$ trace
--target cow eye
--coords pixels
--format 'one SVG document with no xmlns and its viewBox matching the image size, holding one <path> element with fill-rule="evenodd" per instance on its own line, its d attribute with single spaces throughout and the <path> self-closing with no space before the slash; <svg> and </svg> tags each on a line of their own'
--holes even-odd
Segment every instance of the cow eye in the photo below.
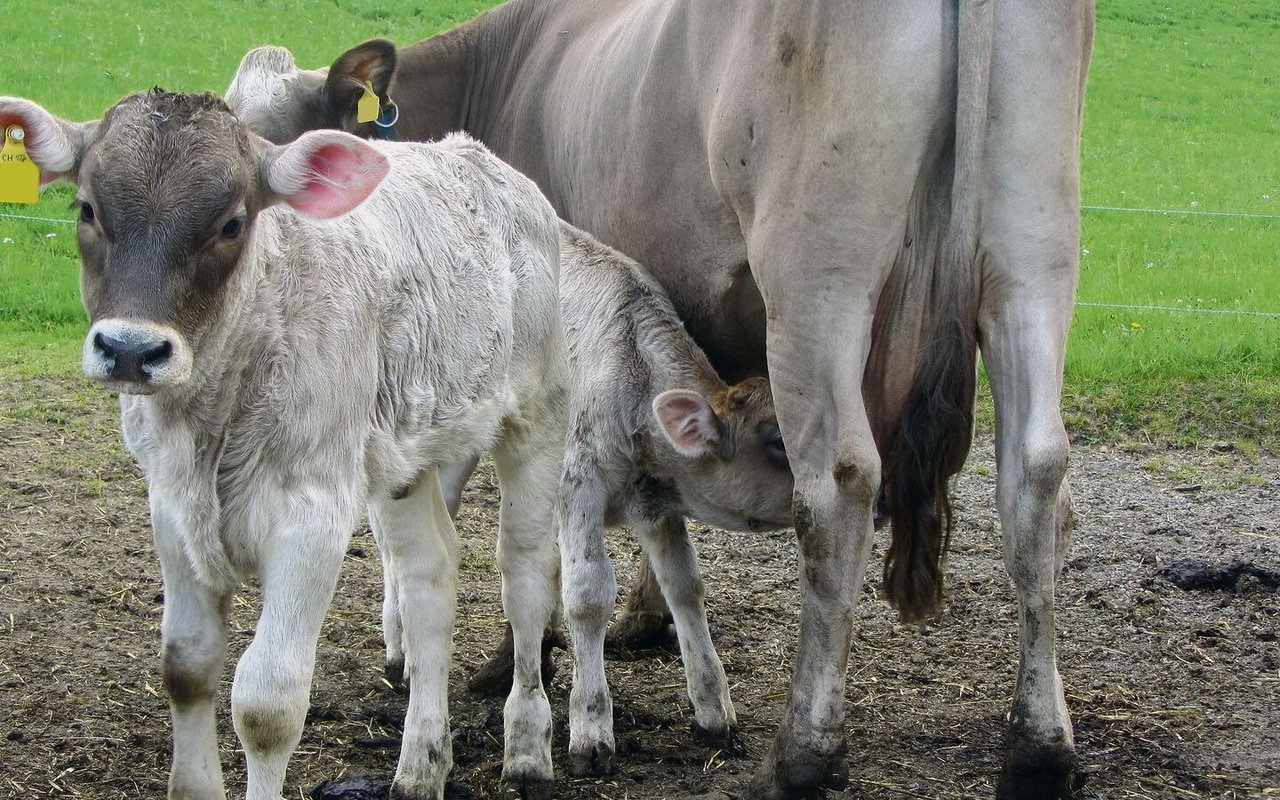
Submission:
<svg viewBox="0 0 1280 800">
<path fill-rule="evenodd" d="M 87 224 L 91 224 L 95 221 L 96 217 L 95 211 L 92 205 L 88 202 L 80 202 L 80 221 Z"/>
<path fill-rule="evenodd" d="M 237 239 L 242 232 L 245 223 L 241 217 L 234 217 L 225 224 L 221 229 L 220 234 L 224 239 L 233 240 Z"/>
</svg>

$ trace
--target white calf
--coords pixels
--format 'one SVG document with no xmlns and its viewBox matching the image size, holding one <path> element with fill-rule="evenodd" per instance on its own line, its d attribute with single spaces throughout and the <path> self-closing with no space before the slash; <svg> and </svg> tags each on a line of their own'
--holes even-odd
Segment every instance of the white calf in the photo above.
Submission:
<svg viewBox="0 0 1280 800">
<path fill-rule="evenodd" d="M 317 638 L 352 530 L 367 503 L 401 597 L 411 694 L 393 793 L 397 798 L 439 798 L 451 766 L 446 683 L 455 607 L 457 538 L 436 478 L 438 467 L 493 447 L 504 498 L 499 540 L 504 606 L 514 628 L 517 677 L 507 701 L 504 776 L 525 793 L 549 792 L 551 714 L 539 673 L 540 638 L 555 605 L 556 557 L 551 518 L 563 440 L 564 347 L 557 307 L 558 247 L 555 214 L 533 184 L 464 135 L 433 144 L 373 144 L 336 132 L 314 133 L 279 148 L 247 131 L 216 97 L 156 93 L 127 97 L 101 121 L 74 125 L 28 101 L 0 97 L 0 127 L 15 122 L 27 129 L 28 150 L 48 180 L 64 176 L 77 184 L 83 297 L 92 322 L 83 353 L 86 375 L 120 391 L 124 439 L 145 470 L 166 601 L 162 630 L 164 680 L 173 713 L 174 749 L 169 794 L 175 798 L 224 798 L 216 741 L 214 698 L 226 651 L 226 617 L 232 594 L 244 575 L 258 575 L 264 604 L 253 641 L 237 666 L 231 708 L 247 760 L 249 800 L 276 800 L 305 717 Z"/>
</svg>

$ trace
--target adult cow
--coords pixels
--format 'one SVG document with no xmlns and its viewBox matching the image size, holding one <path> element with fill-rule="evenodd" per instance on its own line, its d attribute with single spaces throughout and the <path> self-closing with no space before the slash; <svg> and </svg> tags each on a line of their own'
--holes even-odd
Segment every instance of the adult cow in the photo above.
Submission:
<svg viewBox="0 0 1280 800">
<path fill-rule="evenodd" d="M 1084 86 L 1093 33 L 1093 0 L 995 4 L 984 0 L 834 3 L 709 0 L 512 0 L 470 23 L 402 50 L 393 68 L 387 42 L 355 47 L 325 72 L 297 73 L 272 85 L 277 101 L 255 128 L 337 126 L 369 134 L 354 110 L 366 82 L 398 103 L 400 138 L 430 138 L 464 128 L 538 182 L 561 216 L 642 262 L 653 272 L 720 373 L 731 379 L 768 370 L 795 483 L 794 513 L 801 554 L 802 613 L 797 661 L 784 719 L 753 787 L 760 797 L 790 797 L 843 780 L 843 699 L 852 613 L 870 551 L 876 497 L 884 497 L 894 528 L 884 587 L 907 620 L 933 615 L 941 597 L 940 558 L 952 521 L 945 491 L 970 447 L 976 350 L 981 345 L 996 404 L 999 507 L 1007 561 L 1019 600 L 1020 662 L 1000 787 L 1001 797 L 1067 796 L 1075 749 L 1055 654 L 1054 587 L 1066 543 L 1068 444 L 1059 409 L 1063 357 L 1078 268 L 1078 148 Z M 574 736 L 575 764 L 609 754 L 605 735 Z M 574 713 L 572 731 L 603 731 L 602 719 Z M 566 563 L 565 585 L 602 577 Z M 570 628 L 599 609 L 566 605 Z"/>
<path fill-rule="evenodd" d="M 225 797 L 217 745 L 215 701 L 227 648 L 226 625 L 233 592 L 246 574 L 257 574 L 264 598 L 254 637 L 237 666 L 231 696 L 235 727 L 246 754 L 248 800 L 279 800 L 288 761 L 302 731 L 320 629 L 355 522 L 367 504 L 402 597 L 411 690 L 394 797 L 441 798 L 452 761 L 446 688 L 456 601 L 457 537 L 436 477 L 438 467 L 492 447 L 503 494 L 498 551 L 503 601 L 515 633 L 516 677 L 505 708 L 504 777 L 528 795 L 546 796 L 551 788 L 551 712 L 539 670 L 539 642 L 555 604 L 556 553 L 551 519 L 564 440 L 565 349 L 557 303 L 558 220 L 536 186 L 464 134 L 431 144 L 372 144 L 338 131 L 312 133 L 283 148 L 247 132 L 217 97 L 153 92 L 123 99 L 99 122 L 67 123 L 27 100 L 0 97 L 0 129 L 18 122 L 42 177 L 76 182 L 83 299 L 92 323 L 84 345 L 85 375 L 120 393 L 124 442 L 144 468 L 165 591 L 162 667 L 174 725 L 170 798 L 206 800 Z"/>
</svg>

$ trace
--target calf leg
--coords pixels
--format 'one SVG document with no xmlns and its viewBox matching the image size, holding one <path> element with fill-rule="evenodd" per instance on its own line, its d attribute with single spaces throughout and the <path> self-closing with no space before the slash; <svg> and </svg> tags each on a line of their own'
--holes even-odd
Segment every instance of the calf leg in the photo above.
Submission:
<svg viewBox="0 0 1280 800">
<path fill-rule="evenodd" d="M 704 600 L 705 590 L 698 566 L 696 552 L 681 516 L 669 516 L 635 525 L 635 530 L 651 560 L 655 576 L 669 602 L 679 635 L 679 642 L 686 675 L 688 695 L 694 709 L 695 725 L 716 746 L 729 747 L 737 722 L 723 666 L 710 637 Z"/>
<path fill-rule="evenodd" d="M 569 714 L 570 739 L 569 746 L 570 771 L 576 775 L 603 775 L 612 770 L 615 751 L 612 704 L 605 674 L 603 656 L 605 632 L 616 601 L 617 587 L 613 567 L 604 543 L 604 509 L 606 491 L 592 461 L 570 448 L 567 453 L 557 510 L 563 576 L 562 594 L 573 655 L 573 675 Z"/>
<path fill-rule="evenodd" d="M 396 687 L 404 687 L 405 658 L 400 613 L 399 590 L 380 535 L 376 516 L 371 515 L 370 520 L 371 531 L 382 555 L 384 590 L 382 621 L 386 658 L 384 666 L 384 673 L 389 683 Z M 439 478 L 444 499 L 450 517 L 456 519 L 465 486 L 481 458 L 477 455 L 451 463 L 439 470 Z M 510 664 L 505 668 L 509 681 Z"/>
<path fill-rule="evenodd" d="M 498 565 L 502 573 L 502 602 L 513 633 L 514 676 L 504 710 L 505 747 L 503 777 L 526 797 L 550 796 L 552 778 L 550 705 L 542 683 L 542 648 L 544 632 L 555 613 L 559 572 L 553 515 L 564 444 L 564 428 L 548 420 L 531 428 L 510 424 L 493 453 L 501 491 L 499 520 Z"/>
<path fill-rule="evenodd" d="M 263 608 L 253 640 L 238 663 L 232 691 L 233 724 L 245 751 L 248 775 L 247 800 L 280 800 L 287 764 L 298 742 L 307 710 L 319 631 L 334 592 L 343 557 L 352 532 L 354 517 L 351 501 L 328 487 L 304 490 L 283 499 L 259 561 Z"/>
<path fill-rule="evenodd" d="M 173 758 L 167 795 L 174 800 L 222 800 L 225 795 L 217 743 L 215 699 L 226 656 L 226 625 L 230 595 L 215 596 L 194 576 L 170 515 L 153 499 L 152 516 L 156 547 L 161 562 L 165 601 L 161 629 L 163 682 L 169 699 L 173 729 Z"/>
<path fill-rule="evenodd" d="M 435 469 L 426 469 L 402 498 L 377 497 L 370 506 L 399 595 L 399 608 L 405 652 L 405 674 L 410 687 L 400 759 L 392 788 L 392 797 L 407 800 L 436 800 L 443 797 L 445 783 L 453 763 L 448 721 L 447 688 L 455 616 L 458 548 L 457 534 L 444 501 Z"/>
</svg>

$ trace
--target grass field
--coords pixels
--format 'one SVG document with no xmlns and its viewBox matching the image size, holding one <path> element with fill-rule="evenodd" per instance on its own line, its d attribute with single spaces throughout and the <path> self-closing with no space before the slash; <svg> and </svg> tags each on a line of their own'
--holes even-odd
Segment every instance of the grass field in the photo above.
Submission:
<svg viewBox="0 0 1280 800">
<path fill-rule="evenodd" d="M 1272 0 L 1244 0 L 1229 4 L 1166 3 L 1153 0 L 1098 0 L 1098 37 L 1091 71 L 1083 155 L 1085 205 L 1264 215 L 1251 217 L 1180 215 L 1084 210 L 1079 301 L 1092 304 L 1155 306 L 1265 314 L 1218 314 L 1085 306 L 1079 307 L 1068 353 L 1066 407 L 1071 427 L 1088 438 L 1191 444 L 1209 437 L 1251 441 L 1272 449 L 1280 446 L 1280 315 L 1280 289 L 1280 77 L 1280 6 Z M 190 3 L 178 14 L 166 6 L 108 0 L 88 5 L 59 1 L 9 8 L 0 36 L 0 93 L 32 97 L 63 117 L 94 117 L 125 93 L 158 84 L 177 90 L 223 89 L 244 50 L 259 43 L 286 43 L 305 65 L 321 65 L 351 43 L 379 34 L 407 43 L 467 18 L 491 3 L 460 0 L 385 0 L 371 4 L 343 0 L 321 7 L 298 0 L 262 0 L 242 4 Z M 77 263 L 72 225 L 0 218 L 0 367 L 7 375 L 42 370 L 75 371 L 84 324 L 76 288 Z M 0 212 L 69 220 L 70 188 L 54 187 L 37 206 L 0 206 Z"/>
</svg>

